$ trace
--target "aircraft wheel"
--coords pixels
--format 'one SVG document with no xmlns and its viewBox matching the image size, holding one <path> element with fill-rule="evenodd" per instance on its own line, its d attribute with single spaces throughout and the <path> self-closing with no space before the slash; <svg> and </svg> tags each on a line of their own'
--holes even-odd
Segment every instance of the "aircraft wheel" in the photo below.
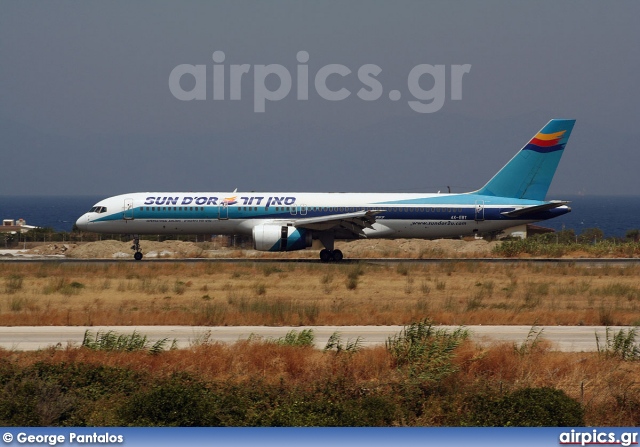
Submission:
<svg viewBox="0 0 640 447">
<path fill-rule="evenodd" d="M 336 262 L 341 262 L 343 259 L 343 253 L 340 251 L 342 250 L 334 250 L 333 253 L 333 260 Z"/>
<path fill-rule="evenodd" d="M 136 252 L 134 255 L 134 259 L 138 261 L 142 260 L 143 256 L 142 252 Z"/>
<path fill-rule="evenodd" d="M 329 262 L 333 259 L 332 254 L 329 250 L 325 249 L 323 249 L 322 251 L 321 249 L 320 256 L 321 262 L 325 263 Z"/>
</svg>

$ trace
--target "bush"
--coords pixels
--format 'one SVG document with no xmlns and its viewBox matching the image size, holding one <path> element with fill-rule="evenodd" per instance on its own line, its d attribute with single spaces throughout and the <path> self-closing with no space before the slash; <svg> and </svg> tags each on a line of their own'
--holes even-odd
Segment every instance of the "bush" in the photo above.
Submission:
<svg viewBox="0 0 640 447">
<path fill-rule="evenodd" d="M 104 402 L 113 400 L 117 396 L 125 396 L 137 388 L 143 379 L 139 374 L 127 369 L 81 364 L 53 364 L 41 362 L 24 369 L 2 367 L 0 374 L 0 425 L 9 426 L 74 426 L 97 425 L 109 419 L 111 411 L 104 406 Z M 100 415 L 98 420 L 92 419 L 96 414 Z"/>
<path fill-rule="evenodd" d="M 638 229 L 631 229 L 633 230 L 628 230 L 625 235 L 625 238 L 633 242 L 639 242 L 640 240 L 640 230 Z"/>
<path fill-rule="evenodd" d="M 383 396 L 345 397 L 336 400 L 333 396 L 312 395 L 305 393 L 301 395 L 292 395 L 274 409 L 268 422 L 269 426 L 287 426 L 294 427 L 307 426 L 338 427 L 389 426 L 394 423 L 397 409 L 395 404 L 390 397 Z"/>
<path fill-rule="evenodd" d="M 220 421 L 216 419 L 213 409 L 213 400 L 211 395 L 202 383 L 194 381 L 173 378 L 167 381 L 157 384 L 132 396 L 121 408 L 118 413 L 124 425 L 143 426 L 163 426 L 186 427 L 220 425 Z"/>
<path fill-rule="evenodd" d="M 471 426 L 485 426 L 500 427 L 504 426 L 537 427 L 553 427 L 584 426 L 584 410 L 581 404 L 567 396 L 563 391 L 548 387 L 542 388 L 525 388 L 498 398 L 479 395 L 472 399 L 471 408 L 463 424 Z"/>
<path fill-rule="evenodd" d="M 604 234 L 602 230 L 598 228 L 586 228 L 578 237 L 578 242 L 586 244 L 592 243 L 594 244 L 604 239 Z"/>
</svg>

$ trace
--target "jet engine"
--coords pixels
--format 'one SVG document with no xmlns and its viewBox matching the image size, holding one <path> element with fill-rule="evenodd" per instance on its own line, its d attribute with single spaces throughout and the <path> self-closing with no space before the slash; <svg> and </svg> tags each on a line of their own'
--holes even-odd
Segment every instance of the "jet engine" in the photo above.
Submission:
<svg viewBox="0 0 640 447">
<path fill-rule="evenodd" d="M 312 246 L 312 232 L 305 229 L 298 229 L 292 226 L 273 224 L 264 224 L 253 227 L 253 233 L 254 249 L 261 251 L 290 251 L 301 250 Z"/>
</svg>

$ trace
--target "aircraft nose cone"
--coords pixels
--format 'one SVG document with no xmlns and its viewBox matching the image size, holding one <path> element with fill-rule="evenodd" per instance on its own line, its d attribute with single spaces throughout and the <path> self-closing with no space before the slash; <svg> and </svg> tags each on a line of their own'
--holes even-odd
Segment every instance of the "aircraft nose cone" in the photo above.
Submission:
<svg viewBox="0 0 640 447">
<path fill-rule="evenodd" d="M 89 215 L 85 214 L 84 215 L 77 219 L 76 224 L 75 224 L 78 229 L 82 231 L 87 231 L 89 222 L 88 216 Z"/>
</svg>

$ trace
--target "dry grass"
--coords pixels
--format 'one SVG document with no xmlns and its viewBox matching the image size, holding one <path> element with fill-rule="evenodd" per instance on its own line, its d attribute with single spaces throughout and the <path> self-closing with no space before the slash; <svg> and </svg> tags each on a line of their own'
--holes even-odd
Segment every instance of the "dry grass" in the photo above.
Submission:
<svg viewBox="0 0 640 447">
<path fill-rule="evenodd" d="M 438 324 L 466 325 L 477 324 L 574 325 L 628 325 L 640 323 L 640 266 L 594 268 L 575 265 L 503 265 L 479 263 L 445 263 L 437 265 L 402 264 L 385 266 L 362 264 L 337 265 L 282 263 L 257 264 L 251 262 L 230 264 L 213 262 L 192 264 L 176 263 L 132 263 L 71 265 L 43 263 L 2 264 L 0 274 L 0 325 L 376 325 L 407 324 L 428 317 Z"/>
</svg>

